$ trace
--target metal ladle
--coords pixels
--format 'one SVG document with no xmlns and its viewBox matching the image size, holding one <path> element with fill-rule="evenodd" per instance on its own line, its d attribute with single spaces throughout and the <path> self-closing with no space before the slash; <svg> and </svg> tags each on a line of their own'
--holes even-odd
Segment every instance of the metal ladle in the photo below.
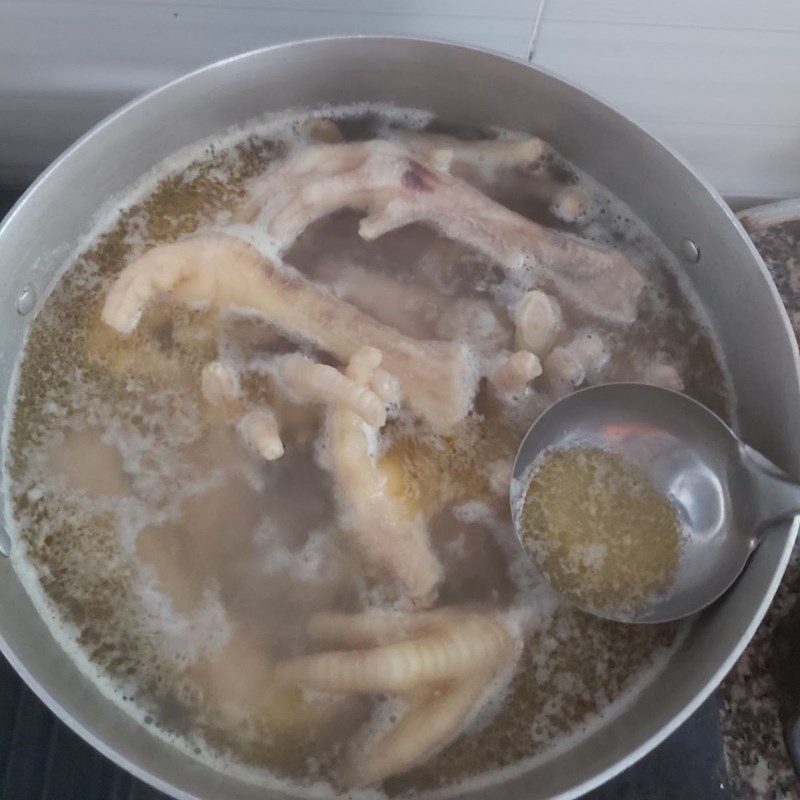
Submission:
<svg viewBox="0 0 800 800">
<path fill-rule="evenodd" d="M 800 485 L 751 448 L 744 444 L 719 417 L 695 400 L 677 392 L 644 384 L 616 383 L 579 390 L 554 404 L 533 423 L 522 441 L 515 459 L 510 495 L 515 528 L 523 547 L 536 560 L 520 535 L 519 519 L 530 475 L 530 466 L 547 450 L 595 447 L 611 451 L 645 472 L 655 489 L 668 498 L 676 509 L 683 530 L 677 574 L 672 588 L 635 613 L 600 613 L 605 617 L 627 622 L 665 622 L 695 613 L 719 598 L 742 572 L 751 554 L 769 532 L 771 523 L 800 514 Z"/>
</svg>

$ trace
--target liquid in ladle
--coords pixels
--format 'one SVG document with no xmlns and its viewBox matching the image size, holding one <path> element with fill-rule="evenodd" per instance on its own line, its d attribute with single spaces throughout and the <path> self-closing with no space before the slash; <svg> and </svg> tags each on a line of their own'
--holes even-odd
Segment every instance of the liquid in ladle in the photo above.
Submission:
<svg viewBox="0 0 800 800">
<path fill-rule="evenodd" d="M 627 462 L 619 455 L 595 447 L 548 451 L 535 462 L 521 514 L 521 539 L 555 589 L 581 607 L 604 616 L 618 618 L 636 613 L 673 584 L 678 566 L 681 529 L 676 510 L 666 497 L 656 490 L 643 471 Z"/>
</svg>

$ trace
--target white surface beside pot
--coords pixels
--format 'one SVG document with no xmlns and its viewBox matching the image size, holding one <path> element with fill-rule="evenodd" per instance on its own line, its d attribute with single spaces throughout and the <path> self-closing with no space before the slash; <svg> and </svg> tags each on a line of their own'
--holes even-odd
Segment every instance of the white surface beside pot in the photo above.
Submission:
<svg viewBox="0 0 800 800">
<path fill-rule="evenodd" d="M 487 3 L 477 0 L 123 0 L 0 0 L 0 182 L 27 183 L 71 141 L 128 99 L 196 67 L 233 54 L 279 42 L 333 34 L 392 34 L 443 38 L 486 47 L 536 62 L 595 92 L 680 151 L 725 195 L 754 199 L 793 196 L 800 190 L 800 55 L 800 4 L 790 0 L 503 0 Z"/>
</svg>

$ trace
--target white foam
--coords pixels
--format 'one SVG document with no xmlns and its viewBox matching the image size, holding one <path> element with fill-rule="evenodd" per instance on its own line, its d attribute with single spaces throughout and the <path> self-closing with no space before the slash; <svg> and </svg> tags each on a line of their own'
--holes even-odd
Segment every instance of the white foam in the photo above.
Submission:
<svg viewBox="0 0 800 800">
<path fill-rule="evenodd" d="M 470 524 L 480 523 L 491 524 L 495 522 L 496 514 L 492 506 L 485 502 L 475 500 L 469 501 L 453 507 L 452 511 L 455 517 L 461 521 Z"/>
</svg>

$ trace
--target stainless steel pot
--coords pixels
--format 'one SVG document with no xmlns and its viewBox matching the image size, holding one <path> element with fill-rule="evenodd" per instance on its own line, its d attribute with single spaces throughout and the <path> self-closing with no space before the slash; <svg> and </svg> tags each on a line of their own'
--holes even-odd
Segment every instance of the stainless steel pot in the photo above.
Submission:
<svg viewBox="0 0 800 800">
<path fill-rule="evenodd" d="M 139 99 L 104 121 L 55 162 L 23 197 L 0 230 L 0 396 L 6 397 L 31 315 L 17 312 L 34 303 L 17 302 L 25 288 L 43 297 L 65 257 L 88 228 L 91 215 L 153 165 L 186 144 L 268 111 L 362 101 L 379 101 L 424 108 L 463 123 L 492 124 L 538 133 L 626 202 L 678 256 L 707 309 L 731 373 L 737 404 L 736 425 L 745 440 L 791 474 L 800 475 L 800 390 L 797 347 L 781 301 L 755 249 L 720 197 L 679 157 L 604 103 L 558 78 L 522 62 L 462 46 L 419 40 L 369 37 L 316 40 L 260 50 L 207 67 Z M 759 549 L 744 575 L 724 600 L 701 615 L 665 669 L 616 717 L 595 734 L 522 775 L 470 792 L 483 798 L 524 797 L 532 800 L 575 797 L 608 779 L 648 752 L 691 714 L 719 682 L 752 636 L 778 585 L 798 528 L 788 523 Z M 102 752 L 139 777 L 178 798 L 259 798 L 280 796 L 216 772 L 162 742 L 122 712 L 83 677 L 53 639 L 6 559 L 0 562 L 0 648 L 36 693 L 70 726 Z"/>
</svg>

